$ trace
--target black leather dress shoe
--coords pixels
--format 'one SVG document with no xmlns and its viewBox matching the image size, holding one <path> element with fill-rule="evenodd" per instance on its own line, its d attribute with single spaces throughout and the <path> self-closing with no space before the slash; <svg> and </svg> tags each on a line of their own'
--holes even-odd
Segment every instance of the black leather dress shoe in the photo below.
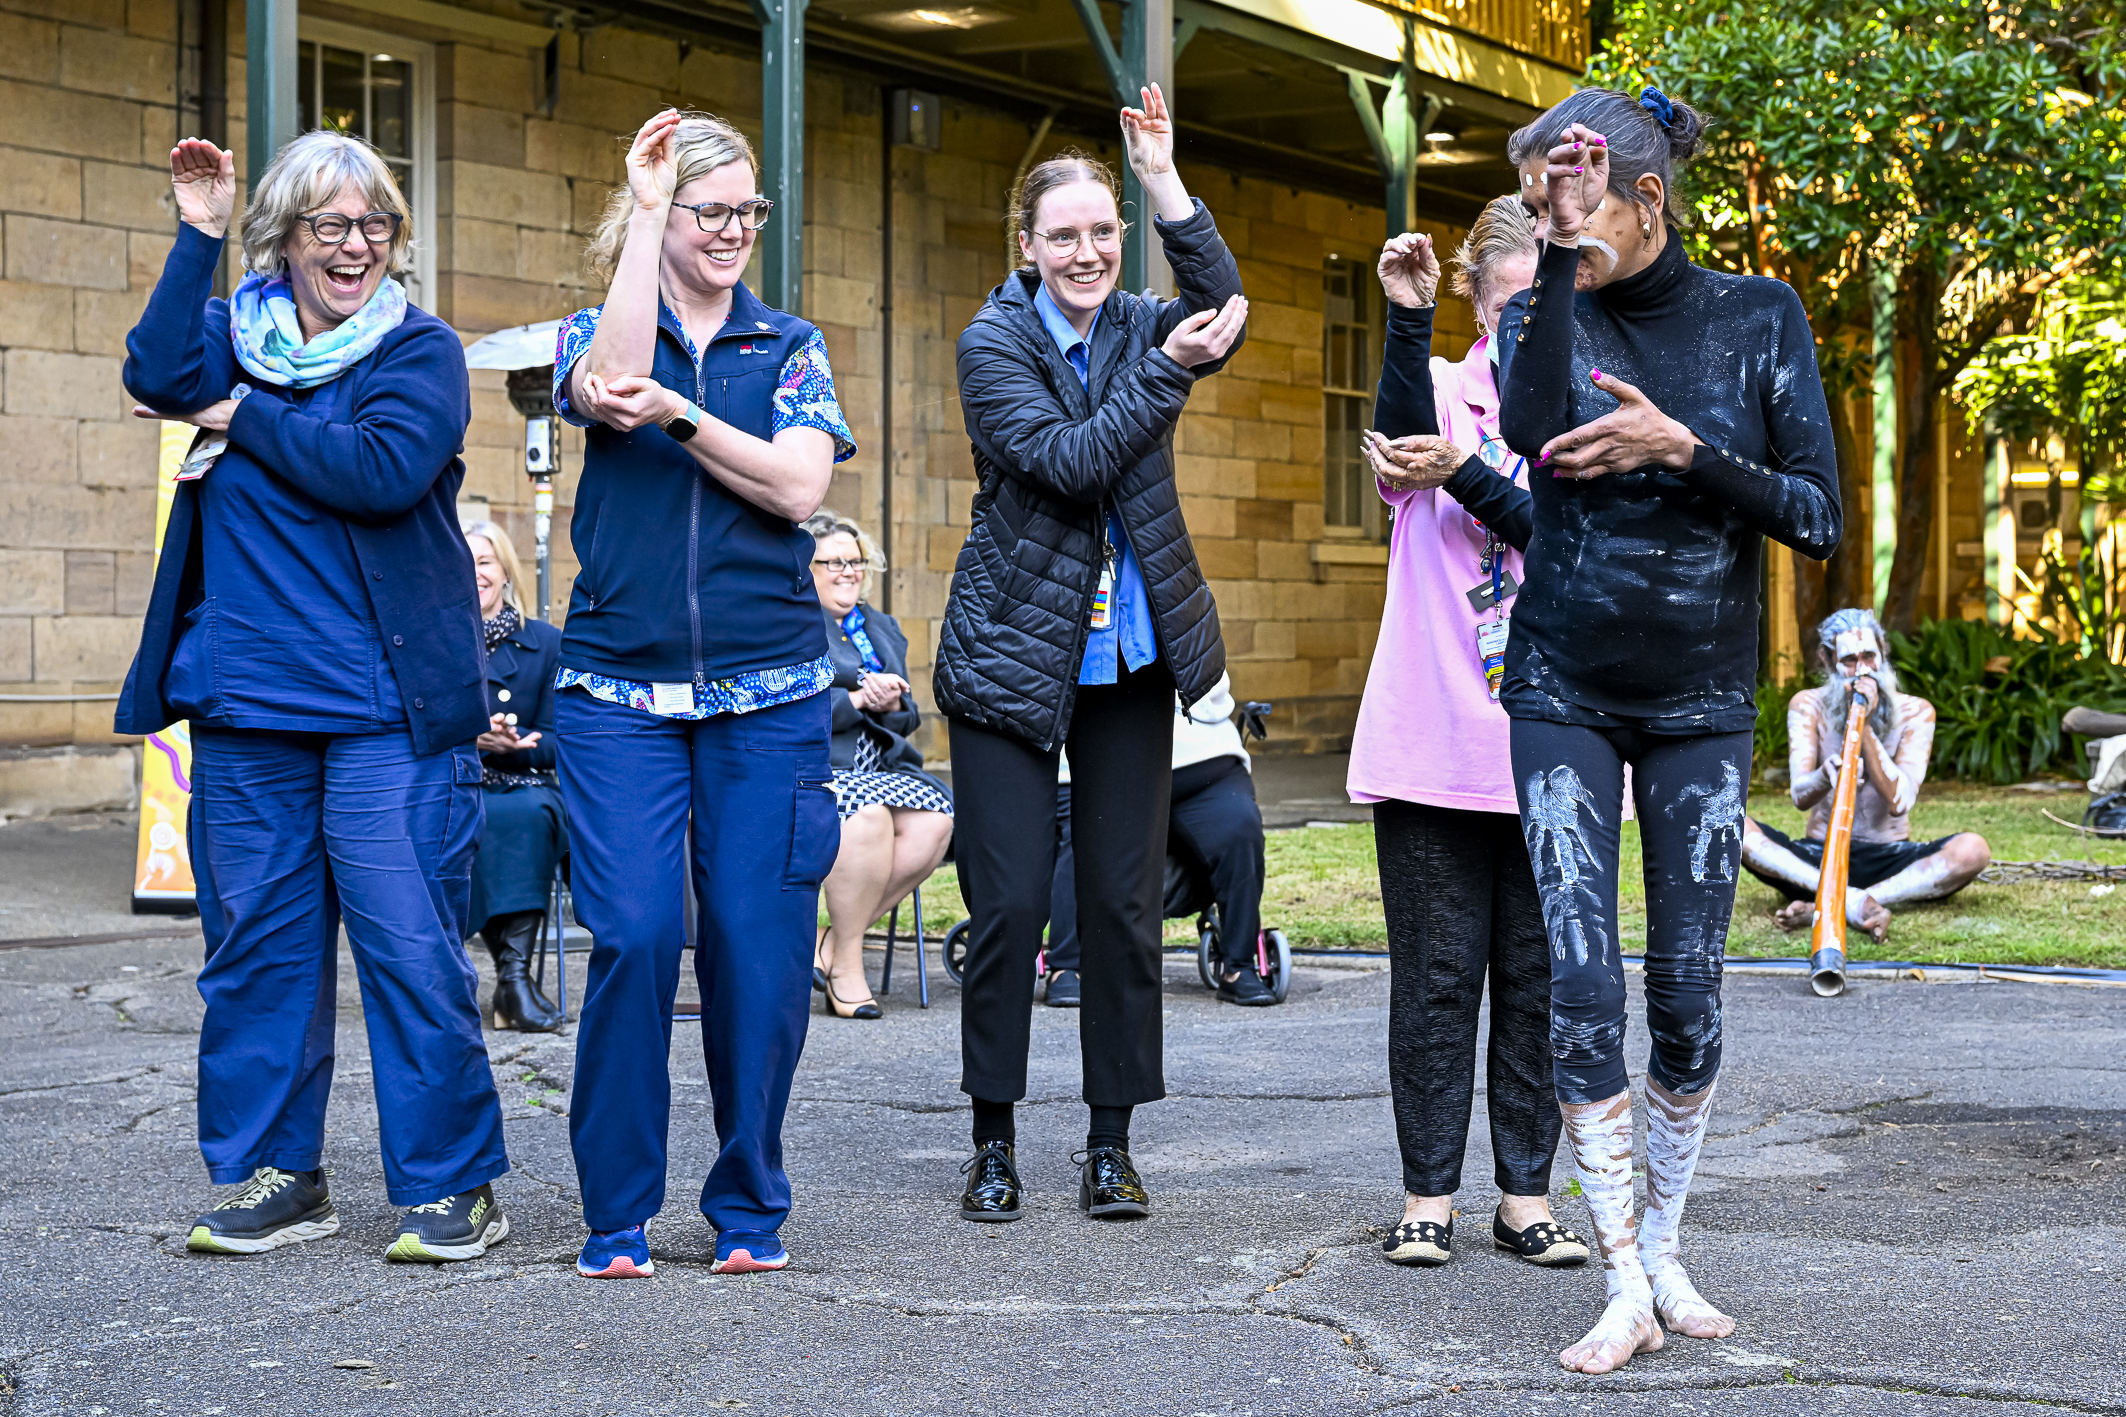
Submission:
<svg viewBox="0 0 2126 1417">
<path fill-rule="evenodd" d="M 1149 1215 L 1148 1194 L 1127 1152 L 1116 1147 L 1098 1147 L 1089 1151 L 1083 1160 L 1079 1204 L 1090 1216 L 1101 1218 L 1135 1218 Z"/>
<path fill-rule="evenodd" d="M 1242 965 L 1234 978 L 1228 979 L 1221 975 L 1216 996 L 1222 1001 L 1249 1007 L 1275 1006 L 1277 1002 L 1275 994 L 1258 973 L 1251 961 Z"/>
<path fill-rule="evenodd" d="M 1060 969 L 1047 974 L 1043 1001 L 1050 1007 L 1065 1008 L 1078 1008 L 1081 1004 L 1081 986 L 1078 971 L 1069 969 Z"/>
<path fill-rule="evenodd" d="M 969 1177 L 962 1198 L 960 1214 L 963 1219 L 979 1222 L 1012 1222 L 1020 1217 L 1021 1183 L 1015 1169 L 1013 1143 L 993 1140 L 981 1145 L 960 1170 Z"/>
</svg>

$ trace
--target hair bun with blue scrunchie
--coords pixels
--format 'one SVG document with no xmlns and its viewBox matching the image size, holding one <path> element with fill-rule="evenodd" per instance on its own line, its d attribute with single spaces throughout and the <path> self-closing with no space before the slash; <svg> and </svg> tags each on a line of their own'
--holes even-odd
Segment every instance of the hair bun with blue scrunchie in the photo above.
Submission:
<svg viewBox="0 0 2126 1417">
<path fill-rule="evenodd" d="M 1675 121 L 1675 112 L 1673 102 L 1656 87 L 1644 87 L 1638 105 L 1654 116 L 1664 129 L 1673 128 Z"/>
</svg>

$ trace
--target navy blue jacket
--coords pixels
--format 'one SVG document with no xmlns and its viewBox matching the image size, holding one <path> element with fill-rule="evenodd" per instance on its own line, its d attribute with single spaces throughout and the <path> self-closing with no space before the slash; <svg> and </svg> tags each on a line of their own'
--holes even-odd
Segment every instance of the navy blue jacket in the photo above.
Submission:
<svg viewBox="0 0 2126 1417">
<path fill-rule="evenodd" d="M 351 603 L 367 602 L 370 635 L 390 668 L 416 750 L 425 754 L 469 744 L 486 726 L 481 637 L 473 567 L 454 509 L 463 476 L 462 437 L 470 416 L 469 383 L 461 343 L 447 324 L 413 308 L 373 352 L 331 384 L 300 392 L 262 383 L 238 405 L 229 430 L 229 449 L 207 477 L 266 477 L 310 519 L 301 524 L 351 541 L 359 587 L 338 587 Z M 247 377 L 233 356 L 226 301 L 206 298 L 223 243 L 183 226 L 149 305 L 129 338 L 124 384 L 143 404 L 169 415 L 192 413 L 224 398 Z M 177 487 L 138 650 L 117 707 L 115 728 L 124 733 L 156 732 L 184 715 L 171 701 L 168 671 L 186 619 L 198 620 L 203 582 L 200 482 Z M 216 679 L 230 683 L 259 670 L 224 654 L 212 664 Z M 303 646 L 319 655 L 373 653 L 368 642 Z M 233 726 L 279 726 L 232 719 Z"/>
<path fill-rule="evenodd" d="M 810 564 L 814 540 L 795 522 L 748 502 L 703 470 L 687 450 L 654 424 L 628 432 L 590 424 L 570 533 L 580 566 L 567 615 L 561 661 L 566 667 L 638 682 L 708 682 L 815 661 L 827 652 Z M 772 437 L 775 399 L 782 368 L 815 332 L 809 322 L 767 307 L 740 283 L 725 323 L 694 365 L 683 332 L 669 312 L 661 308 L 652 374 L 658 382 L 692 399 L 710 415 L 762 440 Z"/>
<path fill-rule="evenodd" d="M 519 737 L 537 730 L 542 740 L 528 749 L 501 753 L 481 753 L 483 765 L 503 771 L 519 773 L 555 770 L 557 760 L 555 728 L 554 683 L 562 639 L 562 630 L 544 621 L 525 620 L 517 631 L 487 653 L 486 683 L 489 714 L 516 714 Z"/>
</svg>

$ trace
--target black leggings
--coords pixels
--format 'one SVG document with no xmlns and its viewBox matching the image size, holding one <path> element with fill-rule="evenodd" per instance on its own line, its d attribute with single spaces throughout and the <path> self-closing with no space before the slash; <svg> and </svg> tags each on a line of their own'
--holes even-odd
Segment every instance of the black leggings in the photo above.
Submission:
<svg viewBox="0 0 2126 1417">
<path fill-rule="evenodd" d="M 1496 1184 L 1504 1194 L 1546 1195 L 1563 1119 L 1554 1099 L 1547 1034 L 1551 981 L 1542 910 L 1515 815 L 1385 800 L 1373 805 L 1380 877 L 1391 959 L 1388 1049 L 1391 1089 L 1406 1192 L 1422 1196 L 1450 1195 L 1459 1189 L 1473 1095 L 1479 1011 L 1489 973 L 1491 1015 L 1485 1079 Z"/>
<path fill-rule="evenodd" d="M 1695 1094 L 1713 1082 L 1721 1056 L 1720 975 L 1738 871 L 1752 744 L 1748 731 L 1683 737 L 1515 719 L 1511 726 L 1511 753 L 1528 852 L 1540 891 L 1551 950 L 1551 1040 L 1558 1097 L 1570 1105 L 1606 1099 L 1625 1092 L 1626 989 L 1616 924 L 1622 769 L 1631 764 L 1642 849 L 1647 907 L 1645 989 L 1652 1048 L 1649 1075 L 1675 1095 Z"/>
</svg>

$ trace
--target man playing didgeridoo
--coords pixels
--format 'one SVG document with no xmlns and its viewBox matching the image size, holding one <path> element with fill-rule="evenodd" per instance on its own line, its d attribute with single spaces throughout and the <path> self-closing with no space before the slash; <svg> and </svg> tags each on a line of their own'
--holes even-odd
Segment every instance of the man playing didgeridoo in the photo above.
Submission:
<svg viewBox="0 0 2126 1417">
<path fill-rule="evenodd" d="M 1566 1368 L 1603 1373 L 1663 1344 L 1665 1331 L 1724 1338 L 1735 1323 L 1700 1295 L 1680 1264 L 1679 1223 L 1709 1116 L 1721 1054 L 1720 975 L 1739 862 L 1758 657 L 1759 588 L 1766 536 L 1821 559 L 1836 546 L 1841 524 L 1833 445 L 1812 336 L 1796 292 L 1776 280 L 1719 273 L 1692 265 L 1675 230 L 1674 169 L 1698 146 L 1699 115 L 1662 95 L 1583 89 L 1513 136 L 1507 149 L 1544 244 L 1531 288 L 1510 301 L 1502 317 L 1501 431 L 1509 448 L 1528 459 L 1533 522 L 1502 682 L 1515 784 L 1550 947 L 1552 1071 L 1566 1131 L 1607 1270 L 1608 1304 L 1598 1324 L 1559 1356 Z M 1627 764 L 1637 805 L 1647 901 L 1644 989 L 1652 1055 L 1647 1071 L 1646 1204 L 1643 1228 L 1633 1216 L 1633 1119 L 1624 1050 L 1627 998 L 1616 916 L 1620 814 Z"/>
<path fill-rule="evenodd" d="M 1788 707 L 1792 798 L 1797 808 L 1810 812 L 1803 840 L 1797 841 L 1752 819 L 1745 822 L 1742 857 L 1751 873 L 1791 898 L 1777 917 L 1786 930 L 1806 929 L 1814 923 L 1814 908 L 1847 716 L 1856 698 L 1866 706 L 1862 771 L 1852 832 L 1846 911 L 1849 925 L 1885 940 L 1892 906 L 1909 901 L 1946 898 L 1970 883 L 1991 862 L 1989 843 L 1976 833 L 1962 832 L 1924 842 L 1910 841 L 1910 814 L 1928 766 L 1936 718 L 1934 706 L 1922 697 L 1900 693 L 1881 626 L 1869 610 L 1849 607 L 1826 618 L 1819 628 L 1820 655 L 1827 676 L 1823 685 L 1796 693 Z"/>
</svg>

